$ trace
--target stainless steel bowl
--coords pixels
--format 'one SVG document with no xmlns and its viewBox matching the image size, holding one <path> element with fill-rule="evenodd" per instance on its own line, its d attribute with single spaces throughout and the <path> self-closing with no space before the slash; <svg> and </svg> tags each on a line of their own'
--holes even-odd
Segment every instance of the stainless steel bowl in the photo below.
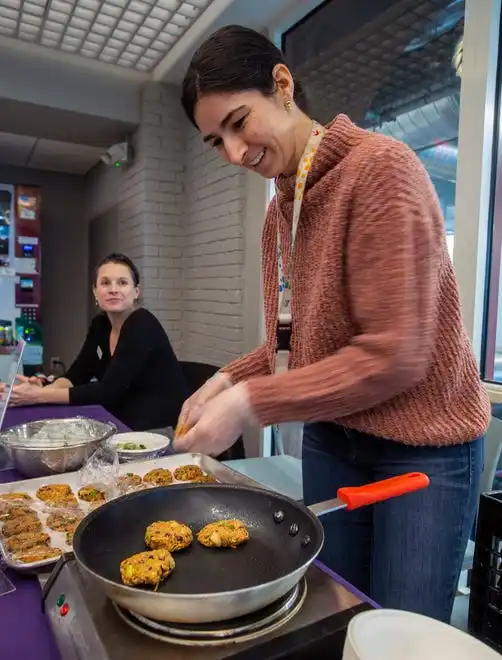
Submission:
<svg viewBox="0 0 502 660">
<path fill-rule="evenodd" d="M 102 443 L 117 432 L 115 425 L 81 417 L 75 418 L 40 420 L 9 428 L 0 434 L 0 443 L 17 470 L 27 477 L 38 477 L 78 470 Z"/>
</svg>

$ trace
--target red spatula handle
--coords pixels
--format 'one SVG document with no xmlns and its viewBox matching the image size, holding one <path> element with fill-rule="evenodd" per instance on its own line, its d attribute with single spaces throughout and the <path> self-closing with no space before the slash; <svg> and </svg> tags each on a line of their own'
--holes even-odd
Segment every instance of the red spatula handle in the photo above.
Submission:
<svg viewBox="0 0 502 660">
<path fill-rule="evenodd" d="M 428 487 L 429 483 L 429 479 L 427 475 L 419 472 L 413 472 L 373 483 L 359 487 L 343 487 L 338 490 L 337 494 L 338 498 L 344 502 L 349 510 L 372 504 Z"/>
</svg>

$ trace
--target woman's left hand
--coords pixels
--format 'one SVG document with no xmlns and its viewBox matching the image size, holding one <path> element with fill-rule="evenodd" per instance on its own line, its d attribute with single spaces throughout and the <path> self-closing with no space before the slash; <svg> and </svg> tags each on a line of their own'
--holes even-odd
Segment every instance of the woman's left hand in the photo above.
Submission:
<svg viewBox="0 0 502 660">
<path fill-rule="evenodd" d="M 39 399 L 42 389 L 39 384 L 35 384 L 28 382 L 23 382 L 13 386 L 10 397 L 9 405 L 12 406 L 33 405 L 39 403 Z"/>
<path fill-rule="evenodd" d="M 245 383 L 240 383 L 224 391 L 208 401 L 204 406 L 199 418 L 195 425 L 182 436 L 177 437 L 173 443 L 173 447 L 178 453 L 187 452 L 202 453 L 208 455 L 217 456 L 233 445 L 248 425 L 253 423 L 254 419 L 247 389 Z"/>
</svg>

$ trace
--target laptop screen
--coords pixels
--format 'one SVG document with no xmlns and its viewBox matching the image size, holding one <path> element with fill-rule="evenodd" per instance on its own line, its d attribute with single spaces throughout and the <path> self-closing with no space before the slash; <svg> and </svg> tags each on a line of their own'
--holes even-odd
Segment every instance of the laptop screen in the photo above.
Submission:
<svg viewBox="0 0 502 660">
<path fill-rule="evenodd" d="M 23 340 L 18 340 L 14 346 L 0 346 L 0 383 L 6 387 L 0 388 L 0 430 L 2 430 L 4 420 L 10 397 L 12 387 L 19 372 L 22 363 L 22 359 L 25 343 Z"/>
</svg>

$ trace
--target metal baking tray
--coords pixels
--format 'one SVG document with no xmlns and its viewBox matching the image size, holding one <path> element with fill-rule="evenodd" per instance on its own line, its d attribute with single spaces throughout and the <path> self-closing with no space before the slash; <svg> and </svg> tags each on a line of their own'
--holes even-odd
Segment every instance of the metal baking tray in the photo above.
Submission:
<svg viewBox="0 0 502 660">
<path fill-rule="evenodd" d="M 221 483 L 262 487 L 253 480 L 210 457 L 201 454 L 189 453 L 158 458 L 148 461 L 132 462 L 118 465 L 118 476 L 133 473 L 143 476 L 151 470 L 158 468 L 165 468 L 173 471 L 178 467 L 189 464 L 198 465 L 207 474 L 211 475 Z M 41 486 L 53 484 L 68 484 L 76 495 L 83 484 L 81 471 L 13 482 L 0 485 L 0 494 L 19 492 L 27 493 L 38 503 L 37 512 L 42 524 L 43 531 L 51 536 L 50 545 L 65 552 L 71 551 L 71 547 L 66 542 L 64 532 L 55 532 L 45 527 L 48 512 L 43 510 L 43 503 L 36 499 L 35 493 Z M 46 570 L 58 561 L 59 557 L 31 563 L 23 563 L 16 560 L 8 553 L 3 543 L 3 538 L 0 533 L 0 553 L 6 565 L 19 572 L 36 572 L 42 569 Z M 88 513 L 90 509 L 90 504 L 79 500 L 79 507 L 84 513 Z M 173 484 L 182 483 L 173 479 Z M 29 507 L 31 502 L 26 502 Z"/>
</svg>

